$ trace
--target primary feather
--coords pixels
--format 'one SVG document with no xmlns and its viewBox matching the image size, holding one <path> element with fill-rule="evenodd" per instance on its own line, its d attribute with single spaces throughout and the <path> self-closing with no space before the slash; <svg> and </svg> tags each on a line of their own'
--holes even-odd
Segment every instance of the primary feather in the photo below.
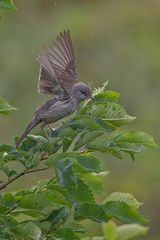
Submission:
<svg viewBox="0 0 160 240">
<path fill-rule="evenodd" d="M 72 43 L 69 30 L 65 31 L 58 36 L 55 42 L 47 49 L 43 49 L 40 53 L 38 58 L 41 67 L 39 80 L 38 87 L 40 93 L 51 94 L 66 97 L 66 95 L 70 95 L 72 87 L 78 80 L 77 77 L 77 73 L 75 63 L 74 52 Z"/>
</svg>

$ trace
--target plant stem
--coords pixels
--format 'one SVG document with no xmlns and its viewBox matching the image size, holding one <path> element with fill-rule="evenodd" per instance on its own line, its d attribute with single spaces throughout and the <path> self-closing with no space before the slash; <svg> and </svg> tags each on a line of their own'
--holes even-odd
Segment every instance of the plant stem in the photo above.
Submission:
<svg viewBox="0 0 160 240">
<path fill-rule="evenodd" d="M 18 174 L 19 175 L 14 176 L 8 180 L 8 181 L 1 184 L 0 186 L 0 190 L 4 189 L 5 188 L 10 184 L 16 180 L 16 179 L 20 178 L 20 177 L 25 175 L 31 173 L 42 171 L 50 169 L 47 167 L 43 167 L 45 168 L 42 168 L 31 170 L 26 171 L 28 170 L 24 170 Z"/>
</svg>

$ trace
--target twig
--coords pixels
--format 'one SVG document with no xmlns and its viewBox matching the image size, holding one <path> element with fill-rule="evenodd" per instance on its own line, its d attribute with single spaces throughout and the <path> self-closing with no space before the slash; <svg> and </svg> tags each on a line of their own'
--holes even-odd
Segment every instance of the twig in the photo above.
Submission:
<svg viewBox="0 0 160 240">
<path fill-rule="evenodd" d="M 32 170 L 27 170 L 29 171 L 25 170 L 23 171 L 18 174 L 19 175 L 14 176 L 8 180 L 8 181 L 3 183 L 3 184 L 0 185 L 0 190 L 1 190 L 5 188 L 11 183 L 22 176 L 26 175 L 27 174 L 36 172 L 41 171 L 47 170 L 50 168 L 46 167 L 45 168 L 41 168 Z"/>
</svg>

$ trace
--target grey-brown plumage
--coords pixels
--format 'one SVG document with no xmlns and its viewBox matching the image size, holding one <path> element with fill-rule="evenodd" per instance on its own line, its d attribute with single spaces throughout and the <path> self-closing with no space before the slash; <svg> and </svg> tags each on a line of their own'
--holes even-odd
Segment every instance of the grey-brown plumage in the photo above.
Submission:
<svg viewBox="0 0 160 240">
<path fill-rule="evenodd" d="M 22 135 L 16 144 L 16 148 L 20 145 L 29 132 L 37 125 L 41 123 L 44 125 L 46 124 L 53 123 L 66 116 L 70 114 L 76 110 L 80 102 L 86 99 L 91 97 L 91 92 L 88 86 L 82 82 L 78 82 L 77 73 L 75 63 L 74 52 L 70 35 L 69 30 L 65 31 L 58 36 L 55 42 L 47 49 L 42 49 L 39 55 L 38 60 L 40 64 L 40 72 L 38 86 L 38 92 L 41 93 L 54 95 L 55 96 L 47 101 L 37 109 L 31 121 Z"/>
</svg>

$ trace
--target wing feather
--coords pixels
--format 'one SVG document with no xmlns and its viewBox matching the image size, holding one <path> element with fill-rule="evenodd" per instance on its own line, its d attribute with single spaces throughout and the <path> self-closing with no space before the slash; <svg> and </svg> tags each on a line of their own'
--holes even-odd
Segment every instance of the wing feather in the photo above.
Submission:
<svg viewBox="0 0 160 240">
<path fill-rule="evenodd" d="M 39 60 L 41 67 L 38 88 L 39 88 L 39 92 L 48 93 L 46 94 L 63 95 L 65 98 L 67 94 L 68 95 L 70 96 L 72 85 L 78 81 L 77 77 L 77 73 L 75 63 L 74 52 L 72 43 L 69 30 L 65 31 L 59 35 L 56 39 L 56 40 L 48 49 L 44 50 L 44 49 L 40 52 L 38 60 Z"/>
<path fill-rule="evenodd" d="M 52 66 L 48 57 L 48 54 L 46 50 L 44 49 L 43 48 L 40 52 L 39 57 L 38 55 L 38 60 L 40 64 L 39 80 L 38 85 L 38 93 L 41 93 L 55 95 L 59 96 L 66 97 L 66 91 L 62 88 L 61 87 L 59 83 L 55 72 Z"/>
<path fill-rule="evenodd" d="M 51 64 L 57 76 L 59 82 L 61 86 L 65 89 L 69 96 L 70 94 L 70 93 L 72 85 L 78 81 L 77 77 L 77 73 L 76 69 L 75 62 L 73 47 L 71 39 L 69 30 L 64 32 L 59 34 L 61 35 L 57 37 L 56 42 L 54 42 L 52 46 L 49 48 L 48 52 L 48 56 Z"/>
</svg>

